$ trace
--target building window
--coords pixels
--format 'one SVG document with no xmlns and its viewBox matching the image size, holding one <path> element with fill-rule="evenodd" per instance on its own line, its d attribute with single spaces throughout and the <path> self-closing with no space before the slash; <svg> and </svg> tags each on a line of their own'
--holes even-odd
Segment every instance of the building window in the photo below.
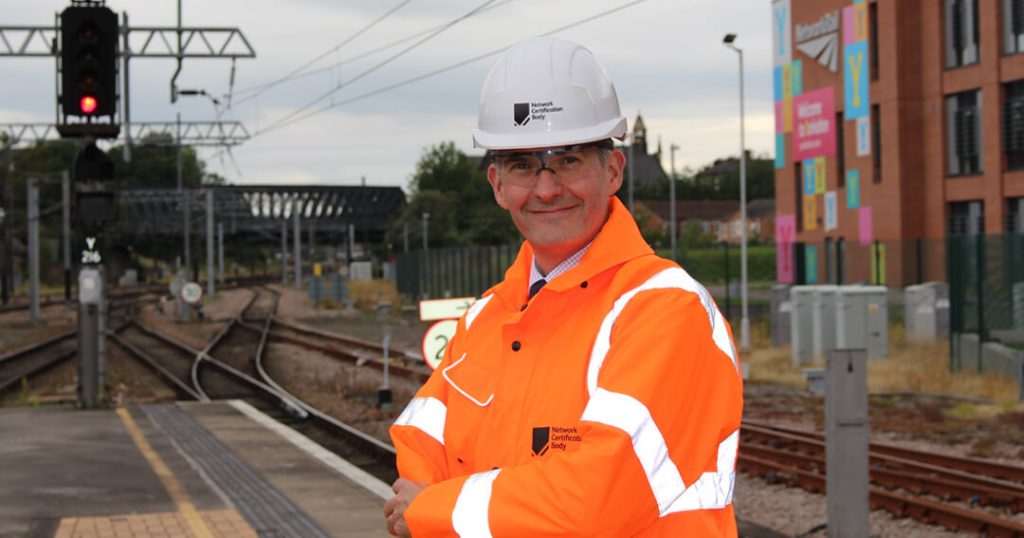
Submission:
<svg viewBox="0 0 1024 538">
<path fill-rule="evenodd" d="M 869 11 L 869 46 L 870 80 L 874 81 L 878 80 L 879 74 L 878 34 L 877 3 L 870 3 L 868 7 Z"/>
<path fill-rule="evenodd" d="M 841 188 L 845 186 L 845 160 L 844 137 L 844 112 L 838 112 L 836 115 L 836 140 L 837 162 L 838 176 L 837 174 L 838 187 Z"/>
<path fill-rule="evenodd" d="M 951 68 L 972 64 L 978 62 L 979 54 L 978 0 L 945 0 L 946 67 Z"/>
<path fill-rule="evenodd" d="M 1017 198 L 1011 198 L 1007 200 L 1007 208 L 1005 226 L 1006 233 L 1024 234 L 1024 197 Z"/>
<path fill-rule="evenodd" d="M 980 123 L 981 115 L 980 91 L 976 90 L 946 96 L 947 128 L 948 175 L 953 176 L 974 175 L 981 172 L 982 152 L 982 135 Z"/>
<path fill-rule="evenodd" d="M 881 131 L 880 106 L 876 104 L 871 106 L 871 131 L 873 178 L 873 183 L 881 183 L 882 178 L 881 159 L 882 144 L 881 143 Z"/>
<path fill-rule="evenodd" d="M 1024 169 L 1024 80 L 1007 83 L 1004 88 L 1003 125 L 1003 145 L 1007 160 L 1007 169 L 1016 170 Z"/>
<path fill-rule="evenodd" d="M 1003 23 L 1004 45 L 1004 52 L 1008 54 L 1012 54 L 1024 52 L 1024 0 L 1003 0 Z"/>
<path fill-rule="evenodd" d="M 984 229 L 984 206 L 982 201 L 968 201 L 966 202 L 953 202 L 949 204 L 948 235 L 980 235 Z"/>
</svg>

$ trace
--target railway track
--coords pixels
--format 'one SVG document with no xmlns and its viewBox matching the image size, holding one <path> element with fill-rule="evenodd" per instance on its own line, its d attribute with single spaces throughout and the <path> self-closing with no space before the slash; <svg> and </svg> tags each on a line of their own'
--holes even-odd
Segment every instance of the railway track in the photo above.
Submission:
<svg viewBox="0 0 1024 538">
<path fill-rule="evenodd" d="M 234 318 L 202 349 L 196 349 L 168 337 L 136 321 L 113 339 L 154 370 L 186 398 L 202 401 L 217 399 L 242 399 L 277 420 L 288 425 L 375 476 L 389 483 L 396 478 L 393 447 L 332 416 L 301 400 L 288 391 L 293 388 L 272 378 L 268 373 L 267 363 L 278 359 L 266 355 L 266 343 L 278 300 L 277 292 L 257 287 L 253 297 L 240 314 Z"/>
<path fill-rule="evenodd" d="M 316 329 L 288 322 L 275 318 L 270 335 L 273 340 L 295 345 L 379 371 L 383 370 L 384 349 L 382 345 L 369 341 Z M 432 371 L 425 365 L 419 352 L 415 352 L 392 347 L 389 351 L 389 374 L 418 383 L 426 381 Z"/>
<path fill-rule="evenodd" d="M 0 356 L 0 394 L 4 394 L 16 389 L 23 383 L 30 382 L 34 378 L 71 361 L 77 356 L 77 330 L 72 329 L 12 351 Z M 118 331 L 123 326 L 127 317 L 131 315 L 136 301 L 132 297 L 120 297 L 108 301 L 108 323 L 114 324 Z"/>
<path fill-rule="evenodd" d="M 869 450 L 870 501 L 872 508 L 885 510 L 899 517 L 909 517 L 922 522 L 989 536 L 1024 538 L 1024 525 L 1013 519 L 1013 515 L 1024 511 L 1024 468 L 971 458 L 962 458 L 912 450 L 880 443 L 871 443 Z M 825 490 L 825 443 L 823 434 L 781 427 L 761 422 L 745 421 L 742 426 L 738 464 L 739 470 L 822 494 Z"/>
</svg>

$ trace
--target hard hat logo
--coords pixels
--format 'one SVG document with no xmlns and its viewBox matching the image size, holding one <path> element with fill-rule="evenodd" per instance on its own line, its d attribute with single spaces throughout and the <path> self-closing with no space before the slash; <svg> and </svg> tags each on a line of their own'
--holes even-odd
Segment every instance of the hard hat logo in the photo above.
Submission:
<svg viewBox="0 0 1024 538">
<path fill-rule="evenodd" d="M 539 103 L 535 102 L 525 103 L 514 103 L 514 121 L 516 126 L 524 126 L 532 119 L 539 121 L 546 121 L 548 115 L 561 112 L 565 109 L 560 106 L 555 106 L 553 101 L 549 101 Z"/>
<path fill-rule="evenodd" d="M 514 121 L 516 126 L 522 126 L 527 124 L 531 120 L 530 107 L 530 103 L 514 103 Z"/>
</svg>

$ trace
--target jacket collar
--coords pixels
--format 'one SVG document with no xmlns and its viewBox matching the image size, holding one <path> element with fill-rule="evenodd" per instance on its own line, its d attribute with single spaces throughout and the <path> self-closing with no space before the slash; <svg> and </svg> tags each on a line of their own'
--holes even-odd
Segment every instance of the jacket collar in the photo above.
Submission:
<svg viewBox="0 0 1024 538">
<path fill-rule="evenodd" d="M 545 290 L 559 292 L 572 288 L 606 270 L 636 258 L 654 253 L 643 238 L 632 216 L 616 196 L 612 196 L 609 202 L 609 217 L 576 267 L 560 275 L 545 286 Z M 534 253 L 530 244 L 527 240 L 522 245 L 515 260 L 506 272 L 504 280 L 483 294 L 494 293 L 511 305 L 519 305 L 527 299 L 530 271 Z"/>
</svg>

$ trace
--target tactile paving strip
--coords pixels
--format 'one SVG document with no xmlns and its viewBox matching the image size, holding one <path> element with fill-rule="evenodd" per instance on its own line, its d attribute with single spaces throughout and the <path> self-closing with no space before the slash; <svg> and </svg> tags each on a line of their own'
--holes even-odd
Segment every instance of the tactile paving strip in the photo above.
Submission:
<svg viewBox="0 0 1024 538">
<path fill-rule="evenodd" d="M 260 537 L 318 537 L 329 538 L 330 535 L 287 497 L 259 476 L 227 447 L 175 404 L 141 406 L 142 410 L 157 427 L 170 437 L 178 448 L 214 482 L 218 485 Z"/>
</svg>

